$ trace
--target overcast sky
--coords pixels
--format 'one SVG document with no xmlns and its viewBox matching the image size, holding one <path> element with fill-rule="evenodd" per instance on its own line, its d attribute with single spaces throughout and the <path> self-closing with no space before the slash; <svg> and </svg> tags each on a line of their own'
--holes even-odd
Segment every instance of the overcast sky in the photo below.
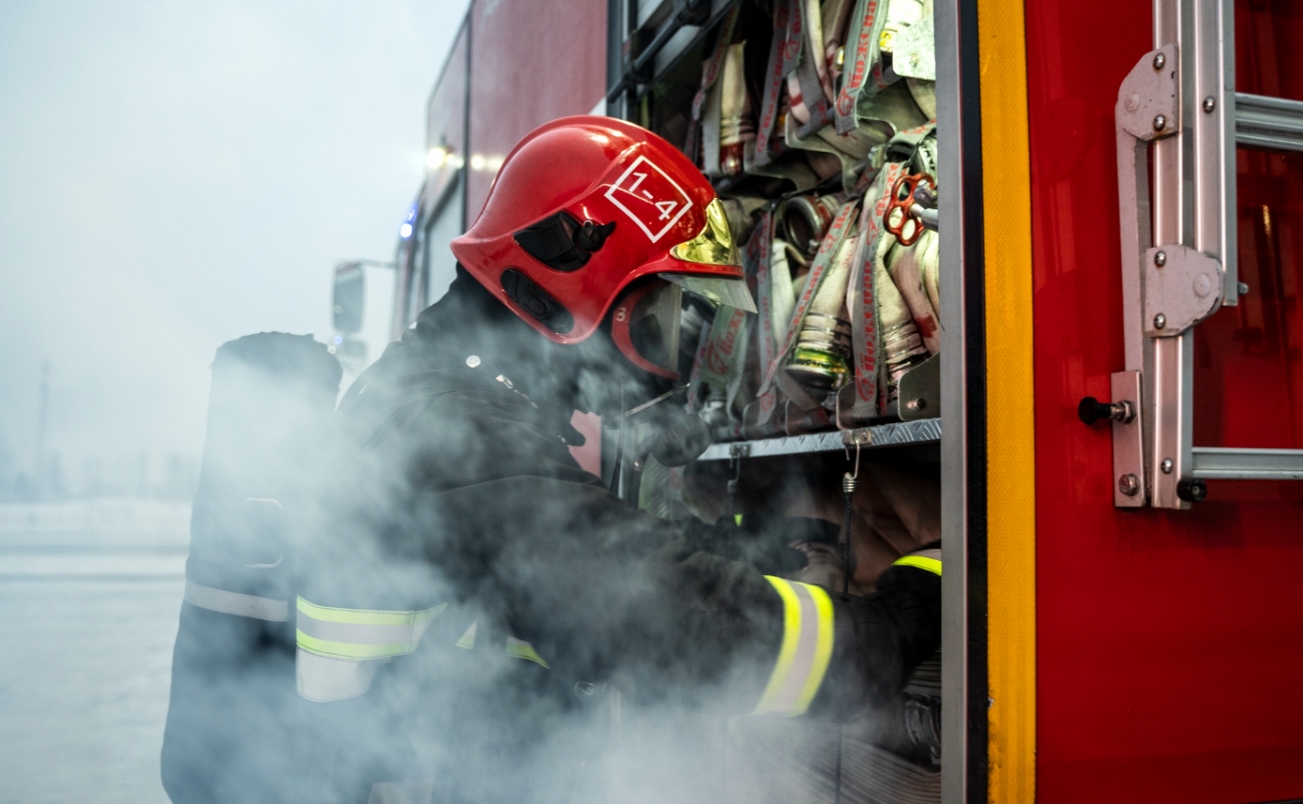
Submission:
<svg viewBox="0 0 1303 804">
<path fill-rule="evenodd" d="M 6 0 L 0 4 L 0 411 L 0 451 L 8 450 L 21 469 L 30 465 L 34 451 L 40 365 L 51 363 L 50 444 L 71 468 L 86 456 L 198 454 L 202 443 L 209 360 L 222 341 L 266 329 L 329 336 L 330 269 L 341 257 L 391 258 L 398 226 L 422 179 L 425 102 L 467 6 L 466 0 L 358 0 L 354 2 L 229 0 L 219 3 Z"/>
</svg>

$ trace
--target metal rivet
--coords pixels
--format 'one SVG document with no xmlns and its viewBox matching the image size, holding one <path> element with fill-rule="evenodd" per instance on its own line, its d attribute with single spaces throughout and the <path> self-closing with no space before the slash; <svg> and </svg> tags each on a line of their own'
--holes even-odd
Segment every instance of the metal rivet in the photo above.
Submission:
<svg viewBox="0 0 1303 804">
<path fill-rule="evenodd" d="M 1139 481 L 1136 475 L 1128 472 L 1120 477 L 1118 483 L 1118 488 L 1121 493 L 1129 497 L 1135 496 L 1139 493 L 1140 487 Z"/>
<path fill-rule="evenodd" d="M 1160 52 L 1155 55 L 1152 63 L 1155 70 L 1160 70 L 1164 68 L 1166 61 L 1165 54 Z"/>
<path fill-rule="evenodd" d="M 1158 251 L 1154 256 L 1154 262 L 1157 267 L 1161 267 L 1165 266 L 1168 257 L 1164 251 Z"/>
<path fill-rule="evenodd" d="M 475 368 L 481 365 L 481 358 L 476 355 L 471 355 L 466 358 L 465 362 L 468 367 Z"/>
<path fill-rule="evenodd" d="M 1193 281 L 1193 290 L 1196 296 L 1200 298 L 1208 297 L 1212 290 L 1212 281 L 1207 273 L 1199 273 Z"/>
<path fill-rule="evenodd" d="M 1160 313 L 1155 316 L 1153 323 L 1155 329 L 1160 330 L 1164 329 L 1166 325 L 1166 318 L 1164 314 Z"/>
<path fill-rule="evenodd" d="M 1214 111 L 1216 107 L 1216 99 L 1212 96 L 1207 96 L 1202 103 L 1202 108 L 1205 113 L 1210 113 Z"/>
<path fill-rule="evenodd" d="M 1246 295 L 1249 293 L 1250 289 L 1247 283 L 1241 282 L 1237 282 L 1237 294 L 1243 296 L 1241 295 Z"/>
<path fill-rule="evenodd" d="M 1167 120 L 1165 115 L 1160 114 L 1155 117 L 1153 123 L 1153 127 L 1155 131 L 1160 131 L 1165 128 Z"/>
<path fill-rule="evenodd" d="M 1171 474 L 1173 470 L 1173 462 L 1171 458 L 1167 458 L 1162 461 L 1161 465 L 1161 469 L 1164 474 Z"/>
</svg>

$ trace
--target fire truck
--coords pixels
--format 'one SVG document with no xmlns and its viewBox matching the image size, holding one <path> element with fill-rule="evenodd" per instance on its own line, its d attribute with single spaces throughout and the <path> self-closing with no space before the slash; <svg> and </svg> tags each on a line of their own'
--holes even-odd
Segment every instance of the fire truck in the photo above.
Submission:
<svg viewBox="0 0 1303 804">
<path fill-rule="evenodd" d="M 691 403 L 713 426 L 717 442 L 696 462 L 698 476 L 726 478 L 729 497 L 770 493 L 776 476 L 824 484 L 835 502 L 842 476 L 917 477 L 936 492 L 915 506 L 943 535 L 945 618 L 939 677 L 941 753 L 907 792 L 853 795 L 855 777 L 876 772 L 841 752 L 832 783 L 784 800 L 939 800 L 947 802 L 1261 802 L 1303 799 L 1303 270 L 1303 61 L 1303 5 L 1285 0 L 633 0 L 473 0 L 428 103 L 427 174 L 400 228 L 391 288 L 367 291 L 392 303 L 368 311 L 373 340 L 397 338 L 449 285 L 455 266 L 447 244 L 474 220 L 510 147 L 536 125 L 567 114 L 605 114 L 641 123 L 682 147 L 718 186 L 761 309 L 757 316 L 701 305 L 685 309 Z M 340 268 L 335 310 L 357 311 L 362 272 Z M 583 459 L 609 477 L 619 472 L 607 432 Z M 339 320 L 339 340 L 358 339 L 364 324 L 352 313 Z M 848 502 L 870 505 L 852 485 Z"/>
</svg>

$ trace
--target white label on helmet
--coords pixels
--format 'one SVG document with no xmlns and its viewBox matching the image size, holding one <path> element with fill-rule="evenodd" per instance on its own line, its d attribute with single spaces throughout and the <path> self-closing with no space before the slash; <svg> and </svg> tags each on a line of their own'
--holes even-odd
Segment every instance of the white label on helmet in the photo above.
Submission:
<svg viewBox="0 0 1303 804">
<path fill-rule="evenodd" d="M 660 168 L 643 156 L 639 156 L 607 191 L 605 197 L 632 219 L 654 244 L 665 235 L 692 206 L 691 200 L 683 189 Z"/>
</svg>

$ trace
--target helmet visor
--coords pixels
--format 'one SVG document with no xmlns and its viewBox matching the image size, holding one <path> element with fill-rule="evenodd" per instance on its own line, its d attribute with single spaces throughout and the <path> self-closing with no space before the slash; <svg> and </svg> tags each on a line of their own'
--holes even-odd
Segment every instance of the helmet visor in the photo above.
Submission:
<svg viewBox="0 0 1303 804">
<path fill-rule="evenodd" d="M 757 313 L 757 308 L 745 280 L 713 276 L 662 273 L 658 276 L 716 304 L 737 308 L 750 313 Z"/>
<path fill-rule="evenodd" d="M 740 262 L 723 205 L 718 199 L 713 199 L 706 208 L 706 225 L 697 237 L 673 247 L 670 252 L 672 256 L 684 262 L 706 265 L 740 267 Z M 703 297 L 718 305 L 722 304 L 753 313 L 758 311 L 744 280 L 737 278 L 670 273 L 661 273 L 661 277 L 680 286 L 685 290 Z"/>
<path fill-rule="evenodd" d="M 612 314 L 612 340 L 629 361 L 657 376 L 669 379 L 678 379 L 679 330 L 682 292 L 678 285 L 666 282 L 654 281 L 632 291 L 617 303 Z"/>
<path fill-rule="evenodd" d="M 733 240 L 726 212 L 720 200 L 716 198 L 706 206 L 706 224 L 700 233 L 692 239 L 674 246 L 670 252 L 672 256 L 683 261 L 709 265 L 740 266 L 740 261 Z"/>
</svg>

